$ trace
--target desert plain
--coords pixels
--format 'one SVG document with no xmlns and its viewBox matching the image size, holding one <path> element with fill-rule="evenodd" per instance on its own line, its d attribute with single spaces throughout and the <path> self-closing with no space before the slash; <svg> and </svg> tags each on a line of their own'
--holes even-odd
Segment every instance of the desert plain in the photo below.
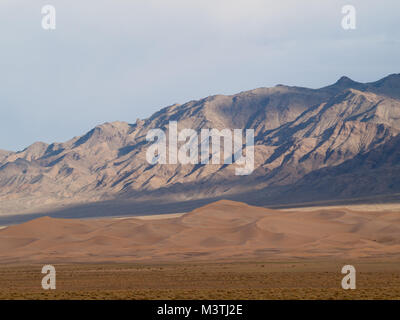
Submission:
<svg viewBox="0 0 400 320">
<path fill-rule="evenodd" d="M 138 218 L 107 218 L 82 220 L 74 219 L 69 220 L 44 217 L 18 225 L 7 226 L 0 230 L 0 299 L 400 299 L 400 211 L 398 205 L 382 205 L 300 208 L 275 210 L 232 201 L 222 200 L 194 210 L 189 213 Z M 46 264 L 55 265 L 57 272 L 57 290 L 45 291 L 41 288 L 41 267 Z M 357 290 L 343 290 L 341 286 L 341 268 L 349 263 L 357 269 Z"/>
</svg>

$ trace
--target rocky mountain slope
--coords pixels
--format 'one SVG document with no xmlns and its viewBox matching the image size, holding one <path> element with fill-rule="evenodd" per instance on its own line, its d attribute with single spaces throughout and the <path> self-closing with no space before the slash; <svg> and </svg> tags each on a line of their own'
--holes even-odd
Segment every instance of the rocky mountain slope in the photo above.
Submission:
<svg viewBox="0 0 400 320">
<path fill-rule="evenodd" d="M 249 193 L 260 202 L 265 197 L 265 204 L 278 202 L 286 196 L 304 195 L 304 199 L 315 198 L 324 195 L 330 199 L 351 197 L 357 194 L 385 194 L 397 189 L 397 180 L 393 180 L 390 161 L 385 166 L 385 178 L 379 178 L 379 185 L 373 183 L 373 179 L 366 185 L 362 183 L 356 187 L 361 191 L 356 192 L 348 187 L 350 181 L 361 181 L 366 171 L 371 171 L 364 162 L 375 153 L 377 158 L 383 153 L 388 156 L 395 151 L 395 139 L 400 130 L 400 74 L 393 74 L 379 81 L 365 84 L 343 77 L 333 85 L 319 89 L 311 89 L 281 85 L 271 88 L 261 88 L 229 96 L 219 95 L 164 108 L 147 119 L 139 120 L 134 124 L 122 122 L 107 123 L 98 126 L 86 134 L 62 143 L 47 144 L 38 142 L 19 152 L 0 151 L 0 214 L 4 215 L 28 212 L 38 212 L 67 205 L 117 199 L 129 199 L 136 201 L 180 202 L 187 200 L 223 197 L 230 198 Z M 177 121 L 179 130 L 189 128 L 199 132 L 204 128 L 255 129 L 255 170 L 250 176 L 234 176 L 235 165 L 167 164 L 150 165 L 146 160 L 146 152 L 150 144 L 145 138 L 149 130 L 156 128 L 168 129 L 169 121 Z M 342 180 L 344 172 L 350 173 L 353 177 Z M 275 195 L 277 188 L 288 193 Z"/>
<path fill-rule="evenodd" d="M 337 166 L 323 168 L 312 172 L 308 174 L 291 186 L 285 191 L 286 195 L 290 194 L 293 197 L 307 201 L 313 201 L 335 199 L 357 198 L 371 196 L 388 195 L 392 194 L 398 197 L 400 193 L 400 136 L 397 136 L 388 142 L 366 153 L 362 153 L 351 159 Z"/>
</svg>

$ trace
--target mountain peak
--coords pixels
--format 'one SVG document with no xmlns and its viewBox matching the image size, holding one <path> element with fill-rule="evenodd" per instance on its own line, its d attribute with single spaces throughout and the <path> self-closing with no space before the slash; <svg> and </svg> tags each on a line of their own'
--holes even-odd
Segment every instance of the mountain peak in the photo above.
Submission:
<svg viewBox="0 0 400 320">
<path fill-rule="evenodd" d="M 357 83 L 351 79 L 350 78 L 346 76 L 342 76 L 335 84 L 345 85 L 352 84 Z"/>
<path fill-rule="evenodd" d="M 129 128 L 129 123 L 124 121 L 114 121 L 112 122 L 106 122 L 96 126 L 96 128 L 105 129 L 124 129 Z"/>
<path fill-rule="evenodd" d="M 225 197 L 231 200 L 252 199 L 256 201 L 276 201 L 280 200 L 276 186 L 291 186 L 308 173 L 325 167 L 336 166 L 387 142 L 400 132 L 400 75 L 395 74 L 373 83 L 359 83 L 343 75 L 335 84 L 319 89 L 311 89 L 294 86 L 278 86 L 270 88 L 260 88 L 228 96 L 217 95 L 160 110 L 148 118 L 137 122 L 141 126 L 124 122 L 110 122 L 99 125 L 85 134 L 60 144 L 37 143 L 18 153 L 0 152 L 0 202 L 8 204 L 0 207 L 0 213 L 6 214 L 36 212 L 52 207 L 59 208 L 63 205 L 79 205 L 104 200 L 116 201 L 116 206 L 110 206 L 110 214 L 119 213 L 126 204 L 117 204 L 121 198 L 140 204 L 146 201 L 157 203 L 163 201 L 170 203 L 185 200 L 213 199 Z M 170 121 L 178 121 L 180 128 L 190 128 L 198 132 L 210 128 L 234 130 L 238 128 L 254 130 L 254 171 L 249 177 L 235 177 L 234 166 L 219 165 L 207 166 L 194 164 L 181 165 L 149 165 L 147 158 L 150 144 L 146 137 L 149 130 L 156 128 L 166 129 Z M 213 206 L 225 206 L 231 203 L 225 200 Z M 246 193 L 260 190 L 254 198 Z M 390 184 L 379 188 L 389 190 Z"/>
<path fill-rule="evenodd" d="M 363 90 L 365 86 L 365 84 L 358 82 L 357 82 L 346 76 L 342 76 L 333 84 L 322 88 L 320 89 L 325 90 L 331 94 L 337 94 L 347 89 L 351 89 Z"/>
</svg>

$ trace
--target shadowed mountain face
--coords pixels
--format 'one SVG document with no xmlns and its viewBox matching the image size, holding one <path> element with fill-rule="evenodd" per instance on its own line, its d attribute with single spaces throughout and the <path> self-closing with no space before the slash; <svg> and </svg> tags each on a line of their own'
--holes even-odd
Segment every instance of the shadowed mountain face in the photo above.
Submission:
<svg viewBox="0 0 400 320">
<path fill-rule="evenodd" d="M 51 208 L 74 204 L 116 199 L 138 201 L 176 202 L 221 197 L 233 198 L 237 195 L 249 194 L 261 204 L 276 203 L 288 197 L 299 202 L 322 198 L 331 199 L 391 193 L 400 189 L 398 181 L 393 177 L 399 157 L 395 156 L 400 128 L 400 74 L 394 74 L 376 82 L 363 84 L 342 76 L 334 85 L 319 89 L 279 86 L 271 88 L 261 88 L 229 96 L 220 95 L 165 108 L 146 119 L 133 124 L 122 122 L 107 123 L 99 126 L 82 136 L 74 138 L 64 143 L 47 144 L 38 142 L 19 152 L 0 151 L 0 214 L 9 214 L 44 211 Z M 250 176 L 235 176 L 235 165 L 150 165 L 146 160 L 146 152 L 151 143 L 145 140 L 149 129 L 159 128 L 168 131 L 169 121 L 177 121 L 179 130 L 189 128 L 200 132 L 202 128 L 229 129 L 255 129 L 255 170 Z M 378 164 L 371 167 L 373 160 Z M 274 190 L 281 190 L 278 195 Z"/>
<path fill-rule="evenodd" d="M 400 136 L 397 136 L 388 142 L 372 150 L 358 155 L 352 159 L 345 162 L 337 166 L 324 168 L 314 171 L 308 174 L 294 184 L 290 186 L 286 192 L 299 200 L 302 199 L 308 201 L 354 198 L 400 193 Z"/>
</svg>

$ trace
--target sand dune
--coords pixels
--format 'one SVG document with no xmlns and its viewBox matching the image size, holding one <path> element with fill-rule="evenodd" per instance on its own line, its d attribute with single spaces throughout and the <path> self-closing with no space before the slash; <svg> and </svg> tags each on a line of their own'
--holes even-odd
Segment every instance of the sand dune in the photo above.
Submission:
<svg viewBox="0 0 400 320">
<path fill-rule="evenodd" d="M 170 219 L 140 219 L 136 218 L 91 220 L 69 220 L 44 217 L 0 230 L 0 263 L 29 262 L 60 263 L 67 262 L 118 262 L 204 260 L 238 259 L 329 258 L 335 259 L 378 258 L 400 258 L 400 214 L 392 211 L 353 211 L 346 208 L 339 208 L 312 210 L 303 209 L 286 211 L 250 206 L 243 203 L 223 200 L 205 206 L 186 214 L 170 216 Z"/>
</svg>

